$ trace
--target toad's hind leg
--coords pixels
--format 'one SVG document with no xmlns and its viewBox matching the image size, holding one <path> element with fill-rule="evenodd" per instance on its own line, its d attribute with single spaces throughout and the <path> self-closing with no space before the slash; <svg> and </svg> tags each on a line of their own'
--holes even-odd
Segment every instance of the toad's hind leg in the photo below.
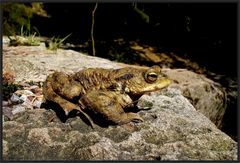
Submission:
<svg viewBox="0 0 240 163">
<path fill-rule="evenodd" d="M 135 122 L 141 122 L 144 120 L 136 113 L 125 113 L 123 108 L 125 107 L 123 106 L 127 106 L 132 102 L 130 98 L 126 98 L 127 95 L 114 92 L 110 91 L 93 91 L 89 92 L 80 99 L 80 103 L 82 103 L 94 112 L 98 114 L 100 114 L 107 120 L 115 123 L 116 124 L 124 124 L 132 121 Z"/>
<path fill-rule="evenodd" d="M 63 97 L 67 99 L 71 100 L 75 97 L 77 97 L 81 94 L 80 93 L 84 91 L 84 90 L 79 82 L 74 81 L 71 77 L 66 74 L 60 72 L 56 72 L 52 74 L 51 81 L 52 84 L 51 85 L 53 90 L 58 94 Z"/>
<path fill-rule="evenodd" d="M 82 111 L 80 107 L 74 104 L 69 101 L 68 101 L 57 94 L 55 93 L 53 89 L 50 81 L 51 77 L 52 76 L 48 76 L 46 80 L 43 85 L 43 94 L 46 100 L 55 102 L 56 103 L 60 105 L 64 111 L 66 116 L 67 115 L 70 114 L 68 113 L 75 109 L 76 110 L 77 110 L 87 118 L 87 119 L 90 123 L 93 128 L 94 125 L 91 118 L 85 113 Z"/>
<path fill-rule="evenodd" d="M 49 75 L 43 85 L 43 93 L 44 97 L 46 100 L 54 102 L 60 105 L 63 109 L 64 110 L 66 115 L 68 115 L 68 113 L 74 109 L 77 109 L 78 111 L 78 106 L 68 101 L 60 96 L 56 93 L 55 92 L 52 87 L 51 80 L 52 80 L 52 76 L 50 74 L 50 77 Z"/>
</svg>

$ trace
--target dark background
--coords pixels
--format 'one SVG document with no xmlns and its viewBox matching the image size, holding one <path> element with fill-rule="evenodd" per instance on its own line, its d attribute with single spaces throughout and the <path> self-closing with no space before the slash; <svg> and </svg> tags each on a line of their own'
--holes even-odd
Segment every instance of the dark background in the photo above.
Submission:
<svg viewBox="0 0 240 163">
<path fill-rule="evenodd" d="M 205 66 L 210 70 L 220 74 L 224 74 L 235 77 L 237 76 L 237 3 L 138 3 L 137 7 L 149 16 L 151 22 L 145 23 L 138 14 L 134 11 L 131 3 L 99 3 L 95 15 L 95 24 L 94 33 L 95 39 L 99 41 L 103 40 L 106 41 L 118 38 L 123 38 L 126 40 L 139 40 L 141 42 L 156 46 L 162 51 L 173 52 L 179 55 L 188 54 L 189 58 L 203 66 Z M 91 39 L 90 31 L 91 29 L 91 16 L 95 3 L 44 3 L 44 8 L 52 18 L 33 17 L 32 24 L 40 30 L 41 35 L 50 37 L 55 36 L 59 36 L 63 37 L 72 32 L 71 38 L 67 39 L 74 43 L 81 44 Z"/>
</svg>

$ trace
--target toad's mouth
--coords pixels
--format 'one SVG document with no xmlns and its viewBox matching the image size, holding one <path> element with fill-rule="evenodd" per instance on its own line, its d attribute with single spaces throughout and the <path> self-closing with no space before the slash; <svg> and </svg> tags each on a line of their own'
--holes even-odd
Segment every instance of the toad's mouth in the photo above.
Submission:
<svg viewBox="0 0 240 163">
<path fill-rule="evenodd" d="M 147 93 L 154 92 L 158 91 L 168 86 L 172 83 L 172 80 L 168 79 L 165 79 L 163 80 L 158 84 L 145 86 L 145 87 L 138 90 L 128 92 L 131 94 L 133 95 L 131 96 L 140 96 Z"/>
</svg>

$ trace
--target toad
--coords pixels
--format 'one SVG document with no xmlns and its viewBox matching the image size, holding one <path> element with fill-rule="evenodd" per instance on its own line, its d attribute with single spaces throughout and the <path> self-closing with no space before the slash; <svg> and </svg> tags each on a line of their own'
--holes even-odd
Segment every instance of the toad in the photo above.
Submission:
<svg viewBox="0 0 240 163">
<path fill-rule="evenodd" d="M 159 66 L 153 66 L 147 69 L 142 69 L 129 67 L 118 69 L 88 68 L 71 75 L 60 72 L 55 72 L 47 77 L 47 78 L 43 85 L 43 94 L 46 100 L 57 103 L 64 111 L 67 116 L 72 110 L 76 110 L 84 115 L 89 121 L 93 128 L 93 122 L 89 115 L 86 113 L 86 109 L 90 109 L 95 114 L 100 114 L 103 118 L 116 124 L 124 124 L 132 121 L 135 122 L 141 122 L 144 120 L 136 113 L 132 112 L 128 112 L 128 109 L 133 107 L 136 102 L 143 94 L 159 90 L 169 85 L 172 81 L 162 74 Z"/>
</svg>

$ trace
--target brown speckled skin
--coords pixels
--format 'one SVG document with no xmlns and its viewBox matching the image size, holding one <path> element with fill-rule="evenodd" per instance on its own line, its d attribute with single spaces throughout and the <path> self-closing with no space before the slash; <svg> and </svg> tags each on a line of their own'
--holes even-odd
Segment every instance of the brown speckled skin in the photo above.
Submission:
<svg viewBox="0 0 240 163">
<path fill-rule="evenodd" d="M 138 122 L 143 120 L 137 113 L 125 113 L 123 110 L 133 106 L 133 100 L 137 100 L 143 93 L 159 90 L 164 87 L 168 86 L 171 82 L 167 77 L 162 74 L 160 69 L 158 66 L 154 66 L 148 69 L 125 68 L 119 69 L 113 69 L 91 68 L 80 71 L 72 75 L 67 75 L 61 72 L 56 72 L 48 76 L 43 85 L 43 94 L 46 100 L 54 102 L 58 104 L 62 107 L 66 114 L 75 109 L 83 113 L 91 122 L 91 118 L 83 112 L 85 108 L 90 108 L 94 112 L 103 115 L 104 118 L 117 124 L 123 124 L 131 121 Z"/>
</svg>

